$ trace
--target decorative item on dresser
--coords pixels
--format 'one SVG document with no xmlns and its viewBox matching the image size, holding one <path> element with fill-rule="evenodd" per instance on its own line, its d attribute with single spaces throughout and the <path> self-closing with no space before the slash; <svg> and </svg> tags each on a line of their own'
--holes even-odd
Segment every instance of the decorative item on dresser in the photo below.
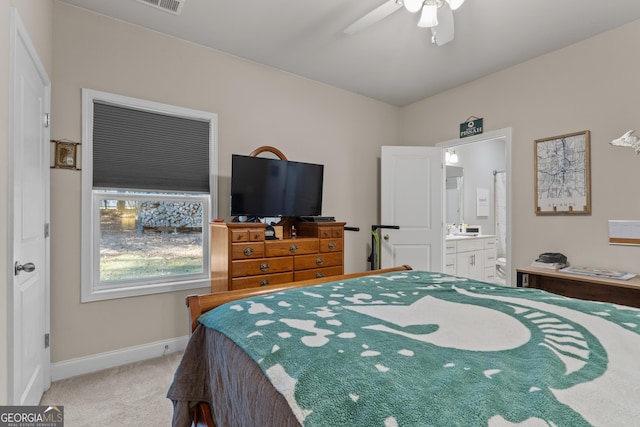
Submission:
<svg viewBox="0 0 640 427">
<path fill-rule="evenodd" d="M 310 279 L 334 276 L 343 274 L 344 222 L 296 222 L 292 218 L 284 221 L 282 239 L 266 240 L 264 231 L 267 225 L 263 223 L 219 223 L 215 222 L 210 224 L 211 264 L 211 292 L 217 292 L 272 285 Z M 291 238 L 291 225 L 295 226 L 297 237 Z"/>
</svg>

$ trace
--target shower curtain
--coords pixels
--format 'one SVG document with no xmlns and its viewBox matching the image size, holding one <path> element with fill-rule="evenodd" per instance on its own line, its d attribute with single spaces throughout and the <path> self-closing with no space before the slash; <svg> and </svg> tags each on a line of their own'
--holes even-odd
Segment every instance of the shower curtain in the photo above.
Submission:
<svg viewBox="0 0 640 427">
<path fill-rule="evenodd" d="M 494 171 L 494 183 L 495 205 L 495 226 L 497 241 L 497 258 L 506 257 L 506 171 Z"/>
</svg>

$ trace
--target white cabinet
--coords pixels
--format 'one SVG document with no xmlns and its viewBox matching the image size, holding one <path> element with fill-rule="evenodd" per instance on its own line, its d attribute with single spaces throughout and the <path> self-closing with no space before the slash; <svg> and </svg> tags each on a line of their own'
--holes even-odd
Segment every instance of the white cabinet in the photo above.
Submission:
<svg viewBox="0 0 640 427">
<path fill-rule="evenodd" d="M 478 280 L 484 280 L 484 239 L 479 238 L 456 240 L 456 275 L 470 278 Z"/>
<path fill-rule="evenodd" d="M 495 282 L 496 276 L 496 243 L 495 236 L 480 236 L 476 237 L 459 237 L 452 239 L 447 239 L 445 246 L 446 250 L 445 257 L 445 273 L 473 279 L 491 282 Z"/>
</svg>

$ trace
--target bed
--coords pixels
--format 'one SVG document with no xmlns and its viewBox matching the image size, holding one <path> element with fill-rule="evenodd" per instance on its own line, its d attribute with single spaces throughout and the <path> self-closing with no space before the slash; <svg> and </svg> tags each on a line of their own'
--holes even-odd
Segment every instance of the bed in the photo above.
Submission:
<svg viewBox="0 0 640 427">
<path fill-rule="evenodd" d="M 167 395 L 174 405 L 173 425 L 248 426 L 523 426 L 634 426 L 640 418 L 640 309 L 627 306 L 568 298 L 536 289 L 504 287 L 434 272 L 416 271 L 403 267 L 288 285 L 270 289 L 259 288 L 254 296 L 245 291 L 188 297 L 193 332 Z"/>
</svg>

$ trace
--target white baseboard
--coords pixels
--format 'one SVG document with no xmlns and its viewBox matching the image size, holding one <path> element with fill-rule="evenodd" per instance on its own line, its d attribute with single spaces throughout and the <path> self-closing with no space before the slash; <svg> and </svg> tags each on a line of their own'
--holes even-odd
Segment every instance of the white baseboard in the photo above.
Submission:
<svg viewBox="0 0 640 427">
<path fill-rule="evenodd" d="M 90 373 L 126 364 L 162 356 L 171 353 L 184 350 L 190 336 L 185 336 L 117 350 L 64 361 L 51 364 L 51 371 L 52 381 L 55 381 L 79 375 Z"/>
</svg>

